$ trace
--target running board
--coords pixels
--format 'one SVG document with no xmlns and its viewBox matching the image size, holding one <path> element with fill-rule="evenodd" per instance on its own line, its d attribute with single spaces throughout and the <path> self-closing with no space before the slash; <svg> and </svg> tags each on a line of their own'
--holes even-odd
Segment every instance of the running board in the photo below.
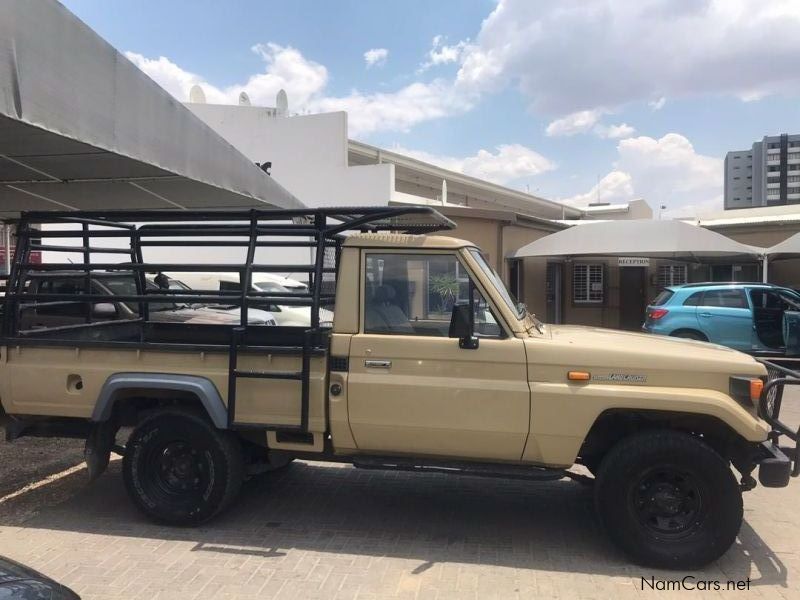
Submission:
<svg viewBox="0 0 800 600">
<path fill-rule="evenodd" d="M 372 470 L 391 470 L 430 473 L 438 473 L 497 478 L 534 480 L 539 481 L 555 481 L 570 475 L 564 470 L 522 465 L 477 463 L 461 461 L 423 461 L 416 459 L 397 457 L 358 457 L 351 462 L 356 468 Z"/>
</svg>

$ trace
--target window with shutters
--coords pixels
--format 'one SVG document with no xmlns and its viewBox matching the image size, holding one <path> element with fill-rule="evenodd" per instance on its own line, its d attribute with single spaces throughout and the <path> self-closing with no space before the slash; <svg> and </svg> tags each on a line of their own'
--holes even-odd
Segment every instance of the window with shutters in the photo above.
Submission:
<svg viewBox="0 0 800 600">
<path fill-rule="evenodd" d="M 601 304 L 604 299 L 604 266 L 601 264 L 582 264 L 580 263 L 573 266 L 573 301 L 576 303 L 584 303 Z"/>
<path fill-rule="evenodd" d="M 678 264 L 679 265 L 660 265 L 658 268 L 658 280 L 657 284 L 660 289 L 671 286 L 687 284 L 687 266 Z"/>
</svg>

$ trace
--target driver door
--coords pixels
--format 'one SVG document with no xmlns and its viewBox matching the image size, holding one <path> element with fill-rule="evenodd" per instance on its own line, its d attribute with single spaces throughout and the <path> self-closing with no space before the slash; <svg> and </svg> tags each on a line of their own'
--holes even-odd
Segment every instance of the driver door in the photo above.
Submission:
<svg viewBox="0 0 800 600">
<path fill-rule="evenodd" d="M 405 453 L 423 455 L 494 460 L 520 460 L 529 430 L 530 395 L 524 341 L 510 336 L 478 286 L 473 289 L 475 332 L 480 341 L 476 349 L 459 348 L 459 340 L 447 337 L 453 304 L 467 300 L 472 282 L 469 270 L 454 252 L 364 251 L 362 255 L 360 332 L 351 338 L 348 389 L 349 423 L 359 450 L 377 454 Z"/>
</svg>

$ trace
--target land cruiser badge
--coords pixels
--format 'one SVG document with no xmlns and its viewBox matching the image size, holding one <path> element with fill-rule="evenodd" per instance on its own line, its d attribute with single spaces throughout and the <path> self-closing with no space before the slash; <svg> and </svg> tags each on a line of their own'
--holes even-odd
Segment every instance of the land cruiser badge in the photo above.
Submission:
<svg viewBox="0 0 800 600">
<path fill-rule="evenodd" d="M 610 374 L 592 375 L 591 378 L 592 381 L 605 381 L 627 383 L 644 383 L 648 380 L 646 375 L 636 374 L 608 373 Z"/>
</svg>

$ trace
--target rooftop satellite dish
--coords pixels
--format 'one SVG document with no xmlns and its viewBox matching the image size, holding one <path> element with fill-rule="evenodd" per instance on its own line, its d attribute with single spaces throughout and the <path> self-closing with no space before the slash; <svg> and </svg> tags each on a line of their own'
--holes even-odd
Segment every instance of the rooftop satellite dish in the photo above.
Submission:
<svg viewBox="0 0 800 600">
<path fill-rule="evenodd" d="M 281 89 L 277 94 L 276 99 L 276 111 L 278 115 L 286 115 L 288 112 L 288 98 L 285 90 Z"/>
<path fill-rule="evenodd" d="M 190 91 L 189 95 L 189 99 L 191 103 L 200 103 L 202 104 L 206 103 L 206 98 L 203 89 L 198 85 L 193 85 Z"/>
<path fill-rule="evenodd" d="M 239 95 L 239 105 L 242 106 L 251 106 L 251 102 L 246 92 L 242 91 Z"/>
</svg>

